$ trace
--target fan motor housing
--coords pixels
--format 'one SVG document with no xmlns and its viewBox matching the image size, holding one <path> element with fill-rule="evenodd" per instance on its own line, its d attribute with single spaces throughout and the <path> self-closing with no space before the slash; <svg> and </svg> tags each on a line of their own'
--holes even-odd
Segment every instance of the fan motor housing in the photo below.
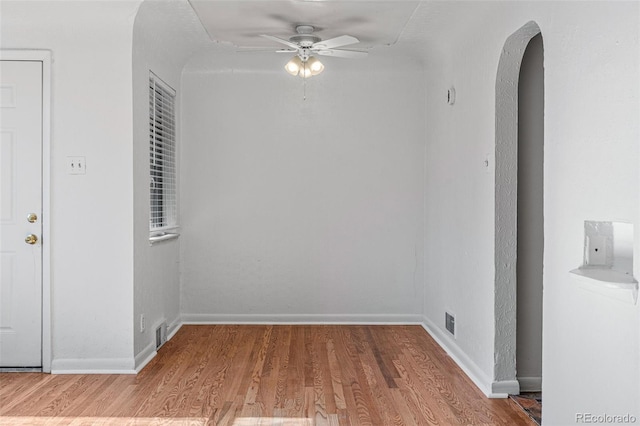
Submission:
<svg viewBox="0 0 640 426">
<path fill-rule="evenodd" d="M 303 47 L 310 47 L 317 42 L 321 41 L 321 38 L 317 36 L 309 34 L 301 34 L 290 37 L 289 41 L 298 44 Z"/>
<path fill-rule="evenodd" d="M 297 35 L 290 37 L 289 41 L 297 44 L 304 48 L 309 47 L 318 42 L 321 41 L 321 38 L 312 34 L 315 29 L 312 25 L 298 25 L 296 28 Z"/>
</svg>

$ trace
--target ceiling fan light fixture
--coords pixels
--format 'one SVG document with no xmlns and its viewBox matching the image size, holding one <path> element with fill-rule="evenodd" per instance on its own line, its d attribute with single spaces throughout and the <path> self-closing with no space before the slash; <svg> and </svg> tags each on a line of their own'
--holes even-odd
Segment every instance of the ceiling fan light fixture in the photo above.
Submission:
<svg viewBox="0 0 640 426">
<path fill-rule="evenodd" d="M 318 59 L 314 57 L 310 57 L 307 62 L 307 66 L 310 71 L 312 76 L 318 75 L 319 74 L 324 70 L 324 66 Z"/>
<path fill-rule="evenodd" d="M 285 65 L 285 69 L 290 75 L 294 76 L 298 75 L 304 67 L 304 65 L 301 59 L 296 55 Z"/>
<path fill-rule="evenodd" d="M 276 51 L 281 53 L 296 52 L 298 53 L 285 65 L 285 69 L 290 75 L 299 76 L 305 79 L 322 73 L 325 67 L 313 54 L 320 55 L 333 56 L 339 58 L 356 58 L 368 56 L 366 51 L 338 49 L 343 46 L 347 46 L 359 43 L 358 38 L 348 35 L 343 35 L 324 40 L 313 34 L 315 27 L 308 25 L 297 25 L 296 30 L 297 34 L 287 39 L 281 38 L 273 35 L 263 34 L 260 36 L 275 42 L 286 45 L 289 49 L 280 49 Z"/>
<path fill-rule="evenodd" d="M 300 71 L 299 76 L 306 79 L 312 76 L 311 71 L 308 67 L 304 66 Z"/>
<path fill-rule="evenodd" d="M 295 76 L 299 76 L 303 78 L 308 78 L 320 74 L 324 70 L 324 66 L 317 58 L 313 57 L 308 57 L 308 59 L 304 60 L 298 55 L 296 55 L 285 65 L 285 69 L 290 75 Z"/>
</svg>

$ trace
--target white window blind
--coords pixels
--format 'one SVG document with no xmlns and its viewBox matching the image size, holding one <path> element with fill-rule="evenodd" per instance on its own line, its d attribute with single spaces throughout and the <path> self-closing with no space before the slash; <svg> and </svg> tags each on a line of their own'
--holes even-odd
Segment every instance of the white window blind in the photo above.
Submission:
<svg viewBox="0 0 640 426">
<path fill-rule="evenodd" d="M 175 91 L 154 74 L 150 72 L 149 85 L 149 125 L 150 147 L 150 231 L 161 231 L 177 227 L 177 195 L 176 172 L 176 141 L 175 110 Z"/>
</svg>

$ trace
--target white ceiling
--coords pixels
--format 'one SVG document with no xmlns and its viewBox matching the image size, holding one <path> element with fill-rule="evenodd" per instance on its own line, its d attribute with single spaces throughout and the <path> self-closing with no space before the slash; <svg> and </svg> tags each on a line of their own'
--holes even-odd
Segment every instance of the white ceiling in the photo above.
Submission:
<svg viewBox="0 0 640 426">
<path fill-rule="evenodd" d="M 361 43 L 348 47 L 356 49 L 367 49 L 378 46 L 392 46 L 398 41 L 420 2 L 416 1 L 352 1 L 311 1 L 295 0 L 281 1 L 265 0 L 231 1 L 189 0 L 204 27 L 213 41 L 238 47 L 281 48 L 279 44 L 259 36 L 263 34 L 272 35 L 286 39 L 295 34 L 296 25 L 313 25 L 316 29 L 315 34 L 325 39 L 347 34 L 359 39 Z"/>
</svg>

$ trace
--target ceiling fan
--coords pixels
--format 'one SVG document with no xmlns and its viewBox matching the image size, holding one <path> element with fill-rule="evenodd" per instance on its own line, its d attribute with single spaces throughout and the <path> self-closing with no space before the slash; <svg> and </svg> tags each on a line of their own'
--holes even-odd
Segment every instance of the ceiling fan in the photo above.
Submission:
<svg viewBox="0 0 640 426">
<path fill-rule="evenodd" d="M 319 74 L 324 70 L 324 66 L 314 55 L 331 56 L 341 58 L 359 58 L 367 56 L 367 52 L 354 50 L 339 49 L 337 48 L 359 43 L 358 38 L 348 35 L 344 35 L 325 40 L 313 34 L 315 27 L 308 25 L 297 25 L 296 30 L 297 34 L 288 39 L 285 39 L 270 35 L 260 35 L 265 38 L 286 45 L 290 49 L 282 49 L 275 51 L 279 53 L 294 53 L 295 55 L 285 66 L 285 70 L 292 75 L 297 75 L 306 78 Z"/>
</svg>

